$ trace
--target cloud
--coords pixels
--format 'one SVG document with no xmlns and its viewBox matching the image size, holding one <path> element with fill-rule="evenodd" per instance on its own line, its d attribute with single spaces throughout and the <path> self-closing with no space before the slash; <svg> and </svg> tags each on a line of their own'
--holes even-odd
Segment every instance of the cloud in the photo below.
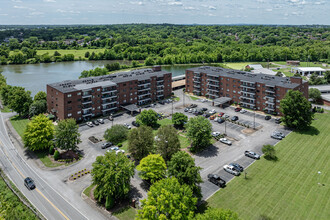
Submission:
<svg viewBox="0 0 330 220">
<path fill-rule="evenodd" d="M 40 12 L 37 11 L 29 13 L 29 15 L 43 15 L 44 13 L 45 12 Z"/>
<path fill-rule="evenodd" d="M 168 2 L 168 5 L 175 6 L 181 6 L 184 4 L 182 2 L 178 2 L 174 1 L 176 2 Z"/>
<path fill-rule="evenodd" d="M 22 3 L 22 1 L 20 0 L 10 0 L 13 1 L 11 2 Z"/>
<path fill-rule="evenodd" d="M 15 5 L 14 8 L 19 9 L 24 9 L 28 7 L 23 6 L 19 6 Z"/>
<path fill-rule="evenodd" d="M 130 2 L 130 4 L 137 5 L 145 5 L 145 3 L 141 1 L 137 2 Z"/>
<path fill-rule="evenodd" d="M 185 7 L 182 9 L 187 10 L 189 11 L 190 9 L 190 11 L 195 10 L 196 10 L 196 8 L 189 6 L 190 7 Z"/>
<path fill-rule="evenodd" d="M 218 9 L 214 6 L 211 6 L 211 4 L 208 8 L 210 9 L 208 10 L 215 10 Z"/>
<path fill-rule="evenodd" d="M 8 16 L 8 14 L 0 14 L 0 16 Z"/>
<path fill-rule="evenodd" d="M 43 0 L 43 2 L 51 3 L 55 3 L 57 1 L 55 0 Z"/>
<path fill-rule="evenodd" d="M 274 10 L 270 8 L 269 9 L 265 9 L 265 11 L 270 12 Z"/>
</svg>

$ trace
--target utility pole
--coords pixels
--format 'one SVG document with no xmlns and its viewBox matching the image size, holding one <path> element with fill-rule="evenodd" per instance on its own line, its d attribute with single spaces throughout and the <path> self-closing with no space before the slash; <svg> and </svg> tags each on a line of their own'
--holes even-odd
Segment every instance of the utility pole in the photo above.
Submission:
<svg viewBox="0 0 330 220">
<path fill-rule="evenodd" d="M 255 113 L 256 109 L 255 107 L 254 109 L 254 131 L 255 129 L 255 117 L 256 111 Z"/>
<path fill-rule="evenodd" d="M 183 107 L 185 107 L 185 92 L 183 90 Z"/>
<path fill-rule="evenodd" d="M 172 100 L 172 116 L 173 114 L 173 106 L 174 100 Z"/>
</svg>

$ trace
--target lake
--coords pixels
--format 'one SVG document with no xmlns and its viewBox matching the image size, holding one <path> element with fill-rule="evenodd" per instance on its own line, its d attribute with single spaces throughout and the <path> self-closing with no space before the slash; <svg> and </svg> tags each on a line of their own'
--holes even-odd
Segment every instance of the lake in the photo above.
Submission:
<svg viewBox="0 0 330 220">
<path fill-rule="evenodd" d="M 39 91 L 46 91 L 46 85 L 52 83 L 67 80 L 73 80 L 79 78 L 80 74 L 83 70 L 88 70 L 93 69 L 97 67 L 104 67 L 104 65 L 111 63 L 118 62 L 122 64 L 130 64 L 130 61 L 81 61 L 69 62 L 47 63 L 34 64 L 14 65 L 6 65 L 0 66 L 0 70 L 3 70 L 2 74 L 7 78 L 7 84 L 15 86 L 20 86 L 25 88 L 31 91 L 33 96 Z M 172 77 L 185 74 L 185 70 L 192 67 L 192 65 L 174 65 L 172 66 L 166 66 L 162 67 L 162 69 L 172 73 Z"/>
</svg>

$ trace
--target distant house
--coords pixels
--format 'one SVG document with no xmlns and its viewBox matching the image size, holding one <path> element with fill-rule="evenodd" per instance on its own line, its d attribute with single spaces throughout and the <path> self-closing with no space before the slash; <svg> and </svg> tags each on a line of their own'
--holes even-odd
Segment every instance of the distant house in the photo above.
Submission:
<svg viewBox="0 0 330 220">
<path fill-rule="evenodd" d="M 316 74 L 320 76 L 322 76 L 326 71 L 326 70 L 320 67 L 295 67 L 291 69 L 291 72 L 294 73 L 298 73 L 303 76 L 310 76 L 315 73 Z"/>
<path fill-rule="evenodd" d="M 285 64 L 290 65 L 299 66 L 300 65 L 300 61 L 289 60 L 285 62 L 287 63 Z"/>
<path fill-rule="evenodd" d="M 250 64 L 248 65 L 244 68 L 251 69 L 253 68 L 255 70 L 262 69 L 263 68 L 261 64 Z"/>
</svg>

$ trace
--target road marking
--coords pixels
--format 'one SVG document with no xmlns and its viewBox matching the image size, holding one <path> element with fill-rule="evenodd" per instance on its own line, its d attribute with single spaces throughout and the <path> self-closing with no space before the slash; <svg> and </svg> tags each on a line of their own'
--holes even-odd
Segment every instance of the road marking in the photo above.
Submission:
<svg viewBox="0 0 330 220">
<path fill-rule="evenodd" d="M 36 190 L 49 204 L 51 204 L 65 219 L 69 220 L 69 218 L 61 211 L 43 194 L 37 187 Z M 4 148 L 3 151 L 6 155 L 8 159 L 13 166 L 23 178 L 23 179 L 27 178 L 23 174 L 17 167 L 9 157 L 9 156 Z M 4 146 L 3 145 L 3 144 L 0 140 L 0 145 Z"/>
</svg>

